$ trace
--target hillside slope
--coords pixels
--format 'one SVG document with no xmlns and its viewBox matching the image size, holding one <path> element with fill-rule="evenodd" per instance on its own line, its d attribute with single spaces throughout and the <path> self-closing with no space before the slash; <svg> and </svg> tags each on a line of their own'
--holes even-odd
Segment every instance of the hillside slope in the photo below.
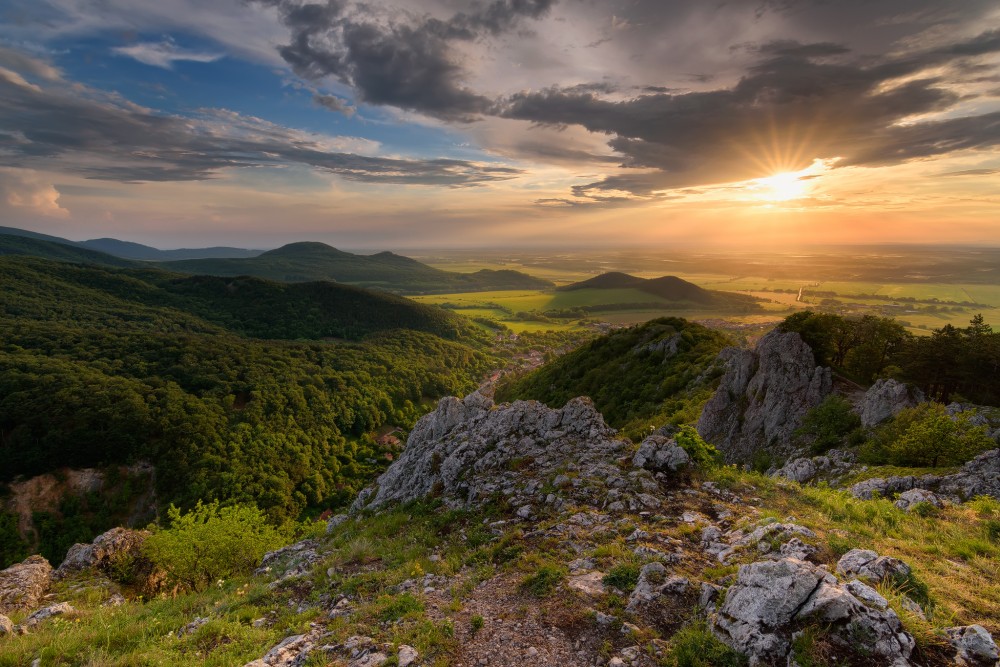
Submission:
<svg viewBox="0 0 1000 667">
<path fill-rule="evenodd" d="M 35 257 L 50 260 L 119 268 L 138 266 L 135 262 L 94 250 L 79 247 L 45 239 L 18 235 L 0 234 L 0 256 L 16 256 Z"/>
<path fill-rule="evenodd" d="M 528 399 L 539 400 L 550 406 L 561 405 L 575 396 L 589 396 L 612 426 L 625 429 L 630 436 L 647 433 L 650 423 L 660 426 L 669 421 L 681 423 L 695 419 L 701 403 L 708 398 L 715 376 L 710 371 L 719 352 L 730 343 L 723 334 L 680 318 L 660 318 L 632 328 L 615 331 L 593 341 L 521 378 L 517 378 L 497 389 L 500 400 Z"/>
<path fill-rule="evenodd" d="M 595 295 L 603 293 L 610 303 L 614 303 L 617 290 L 624 291 L 640 292 L 655 298 L 650 301 L 661 301 L 676 307 L 714 308 L 751 310 L 756 308 L 757 300 L 750 296 L 714 290 L 706 290 L 692 283 L 675 276 L 663 276 L 651 279 L 646 279 L 619 272 L 608 272 L 586 280 L 559 287 L 556 292 L 567 293 L 580 293 L 593 291 Z"/>
<path fill-rule="evenodd" d="M 498 271 L 484 270 L 467 274 L 454 273 L 433 268 L 415 260 L 388 252 L 383 252 L 372 255 L 359 255 L 339 250 L 325 244 L 313 242 L 300 242 L 286 245 L 253 258 L 243 259 L 192 260 L 163 263 L 164 268 L 185 273 L 228 276 L 248 275 L 286 282 L 297 282 L 327 280 L 406 293 L 478 291 L 512 289 L 544 289 L 552 286 L 550 282 L 509 270 Z"/>
<path fill-rule="evenodd" d="M 64 238 L 16 228 L 0 226 L 0 235 L 6 235 L 45 241 L 53 243 L 105 253 L 123 259 L 150 261 L 159 261 L 206 258 L 250 257 L 258 255 L 264 251 L 224 247 L 163 250 L 137 243 L 110 238 L 93 239 L 84 241 L 73 241 Z"/>
</svg>

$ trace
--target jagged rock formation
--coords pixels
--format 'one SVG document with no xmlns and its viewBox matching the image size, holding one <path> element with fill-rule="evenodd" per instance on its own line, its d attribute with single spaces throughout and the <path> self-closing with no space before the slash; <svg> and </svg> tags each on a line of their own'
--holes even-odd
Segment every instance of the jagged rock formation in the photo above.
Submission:
<svg viewBox="0 0 1000 667">
<path fill-rule="evenodd" d="M 7 613 L 12 611 L 29 610 L 36 607 L 51 585 L 52 575 L 52 567 L 46 559 L 38 555 L 32 555 L 19 564 L 13 565 L 0 572 L 0 613 Z"/>
<path fill-rule="evenodd" d="M 723 642 L 747 655 L 751 666 L 757 665 L 785 663 L 791 650 L 792 635 L 803 626 L 812 623 L 828 626 L 832 637 L 847 648 L 879 657 L 888 662 L 899 660 L 905 665 L 915 645 L 913 638 L 903 630 L 900 620 L 877 591 L 856 579 L 842 585 L 825 569 L 797 559 L 785 558 L 774 561 L 761 561 L 739 567 L 736 583 L 726 592 L 725 601 L 711 620 L 712 630 Z"/>
<path fill-rule="evenodd" d="M 989 632 L 980 625 L 971 625 L 950 628 L 946 630 L 946 634 L 952 646 L 956 649 L 955 664 L 967 667 L 995 667 L 1000 661 L 1000 651 Z"/>
<path fill-rule="evenodd" d="M 499 494 L 507 498 L 522 518 L 529 518 L 542 503 L 558 509 L 564 498 L 617 511 L 657 507 L 660 501 L 650 493 L 659 488 L 652 474 L 644 469 L 627 469 L 628 458 L 620 465 L 616 460 L 630 453 L 627 443 L 615 437 L 615 431 L 607 426 L 588 398 L 573 399 L 560 409 L 552 409 L 534 400 L 494 405 L 492 400 L 477 392 L 462 400 L 452 397 L 441 399 L 436 410 L 422 418 L 415 427 L 401 456 L 378 479 L 375 486 L 362 492 L 351 509 L 376 508 L 392 502 L 405 502 L 430 496 L 441 496 L 450 506 L 465 505 Z M 547 483 L 556 489 L 549 494 L 541 490 Z"/>
<path fill-rule="evenodd" d="M 853 549 L 842 556 L 838 562 L 836 569 L 837 573 L 844 576 L 855 577 L 877 584 L 887 581 L 902 579 L 908 576 L 911 571 L 909 566 L 901 560 L 885 556 L 879 556 L 876 552 L 871 550 Z"/>
<path fill-rule="evenodd" d="M 922 391 L 915 387 L 905 384 L 893 379 L 880 379 L 873 384 L 854 408 L 855 412 L 860 416 L 863 428 L 871 428 L 893 417 L 904 409 L 913 407 L 926 400 Z"/>
<path fill-rule="evenodd" d="M 874 478 L 862 481 L 850 487 L 849 491 L 854 497 L 869 500 L 876 494 L 886 497 L 916 489 L 934 492 L 940 497 L 956 502 L 963 502 L 979 495 L 986 495 L 1000 499 L 1000 449 L 986 451 L 965 464 L 958 473 L 946 476 L 926 475 L 918 477 L 910 476 L 895 476 L 887 478 Z"/>
<path fill-rule="evenodd" d="M 719 387 L 705 406 L 697 425 L 698 433 L 722 452 L 728 462 L 750 463 L 760 451 L 785 459 L 795 450 L 791 437 L 807 411 L 821 402 L 833 390 L 830 368 L 816 367 L 812 351 L 797 333 L 786 333 L 775 330 L 762 337 L 753 351 L 727 347 L 719 356 L 727 366 Z"/>
</svg>

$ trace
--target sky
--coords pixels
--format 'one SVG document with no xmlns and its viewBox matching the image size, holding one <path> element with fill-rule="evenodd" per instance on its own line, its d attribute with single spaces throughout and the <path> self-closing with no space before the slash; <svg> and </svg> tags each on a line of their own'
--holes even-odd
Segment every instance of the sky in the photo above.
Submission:
<svg viewBox="0 0 1000 667">
<path fill-rule="evenodd" d="M 822 243 L 950 243 L 1000 245 L 1000 6 L 993 0 L 479 0 L 324 0 L 3 0 L 0 17 L 0 223 L 78 240 L 108 236 L 166 248 L 216 245 L 267 248 L 298 240 L 318 240 L 343 248 L 674 247 L 681 244 L 774 249 Z"/>
</svg>

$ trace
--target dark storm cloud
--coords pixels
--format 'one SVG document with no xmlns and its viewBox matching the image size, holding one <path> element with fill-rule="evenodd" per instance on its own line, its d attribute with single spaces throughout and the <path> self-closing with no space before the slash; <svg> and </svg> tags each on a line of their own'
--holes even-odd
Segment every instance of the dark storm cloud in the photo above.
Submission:
<svg viewBox="0 0 1000 667">
<path fill-rule="evenodd" d="M 340 113 L 350 117 L 356 113 L 356 109 L 348 103 L 345 99 L 332 95 L 314 94 L 313 101 L 317 104 L 329 110 Z"/>
<path fill-rule="evenodd" d="M 500 35 L 517 26 L 523 19 L 539 19 L 550 10 L 555 0 L 498 0 L 455 15 L 446 20 L 398 15 L 386 19 L 370 14 L 370 6 L 359 6 L 363 11 L 355 11 L 343 1 L 331 0 L 324 4 L 302 4 L 285 0 L 264 0 L 280 10 L 283 21 L 292 31 L 290 42 L 278 50 L 299 76 L 312 79 L 330 76 L 353 87 L 362 101 L 372 104 L 393 106 L 452 121 L 470 121 L 489 109 L 492 100 L 463 86 L 464 72 L 453 50 L 452 41 L 473 41 L 483 35 Z"/>
<path fill-rule="evenodd" d="M 521 172 L 514 169 L 449 159 L 410 160 L 359 155 L 334 148 L 336 141 L 299 132 L 228 111 L 208 110 L 193 118 L 156 114 L 118 98 L 71 86 L 39 87 L 0 72 L 0 158 L 6 166 L 29 167 L 58 163 L 71 172 L 93 179 L 127 182 L 152 181 L 190 181 L 214 178 L 223 168 L 304 165 L 333 173 L 351 181 L 460 187 L 513 178 Z"/>
<path fill-rule="evenodd" d="M 972 63 L 967 59 L 1000 51 L 1000 32 L 990 31 L 969 40 L 902 57 L 867 60 L 845 59 L 846 50 L 833 44 L 770 43 L 757 48 L 764 56 L 731 88 L 682 94 L 649 94 L 625 100 L 610 100 L 592 93 L 556 87 L 511 95 L 495 108 L 504 117 L 557 126 L 576 125 L 610 136 L 609 145 L 622 155 L 622 166 L 656 171 L 642 174 L 621 174 L 579 187 L 577 194 L 607 190 L 625 190 L 641 196 L 660 190 L 701 183 L 734 181 L 766 175 L 766 170 L 805 168 L 816 158 L 841 158 L 840 165 L 887 165 L 969 149 L 986 148 L 1000 144 L 1000 128 L 995 114 L 900 124 L 912 116 L 950 110 L 962 99 L 939 73 L 922 75 L 934 68 L 954 69 Z"/>
</svg>

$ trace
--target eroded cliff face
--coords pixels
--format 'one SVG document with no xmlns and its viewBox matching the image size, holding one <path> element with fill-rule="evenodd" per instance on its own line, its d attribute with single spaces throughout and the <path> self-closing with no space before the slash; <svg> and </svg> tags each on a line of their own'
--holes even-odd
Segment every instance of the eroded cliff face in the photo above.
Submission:
<svg viewBox="0 0 1000 667">
<path fill-rule="evenodd" d="M 797 333 L 773 331 L 762 337 L 753 351 L 727 347 L 720 356 L 726 366 L 719 388 L 705 406 L 697 425 L 698 432 L 707 441 L 715 445 L 730 463 L 751 463 L 760 452 L 782 461 L 794 452 L 793 435 L 806 413 L 832 392 L 832 381 L 830 368 L 816 367 L 812 351 Z"/>
</svg>

